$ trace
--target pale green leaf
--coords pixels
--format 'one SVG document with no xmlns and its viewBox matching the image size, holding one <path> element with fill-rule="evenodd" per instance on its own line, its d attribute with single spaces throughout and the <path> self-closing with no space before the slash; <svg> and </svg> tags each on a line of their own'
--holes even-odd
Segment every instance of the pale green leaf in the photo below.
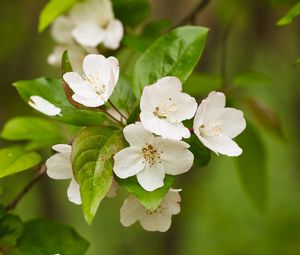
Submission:
<svg viewBox="0 0 300 255">
<path fill-rule="evenodd" d="M 286 25 L 291 23 L 294 19 L 296 16 L 300 15 L 300 2 L 299 2 L 294 5 L 293 6 L 281 19 L 277 21 L 277 25 L 280 26 Z"/>
</svg>

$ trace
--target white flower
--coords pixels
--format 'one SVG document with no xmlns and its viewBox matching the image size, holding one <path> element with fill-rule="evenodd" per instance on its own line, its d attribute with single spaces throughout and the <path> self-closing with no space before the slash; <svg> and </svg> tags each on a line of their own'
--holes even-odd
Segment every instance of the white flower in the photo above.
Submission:
<svg viewBox="0 0 300 255">
<path fill-rule="evenodd" d="M 49 158 L 46 162 L 47 170 L 47 174 L 50 178 L 55 179 L 71 179 L 71 180 L 67 193 L 69 201 L 70 201 L 76 204 L 81 204 L 80 187 L 78 183 L 76 181 L 73 174 L 71 162 L 71 152 L 72 148 L 70 145 L 64 144 L 59 144 L 52 146 L 53 150 L 57 151 L 58 153 Z"/>
<path fill-rule="evenodd" d="M 141 112 L 140 117 L 142 124 L 146 130 L 161 136 L 164 138 L 168 138 L 176 140 L 181 140 L 183 137 L 186 138 L 190 137 L 190 131 L 183 125 L 182 121 L 193 118 L 197 108 L 197 104 L 195 99 L 186 93 L 182 93 L 182 85 L 179 79 L 175 77 L 165 77 L 160 79 L 154 84 L 145 87 L 143 91 L 140 104 Z"/>
<path fill-rule="evenodd" d="M 123 36 L 123 27 L 122 23 L 114 18 L 114 16 L 111 1 L 107 0 L 87 0 L 77 4 L 70 10 L 70 15 L 75 25 L 73 31 L 72 29 L 72 34 L 75 40 L 80 44 L 84 46 L 91 47 L 95 47 L 101 43 L 103 43 L 105 47 L 112 49 L 118 48 L 121 40 Z"/>
<path fill-rule="evenodd" d="M 29 98 L 28 104 L 33 108 L 49 116 L 55 116 L 57 115 L 62 116 L 61 113 L 61 109 L 57 107 L 45 99 L 39 96 L 35 95 Z"/>
<path fill-rule="evenodd" d="M 63 16 L 58 17 L 53 23 L 51 27 L 51 35 L 54 41 L 60 44 L 71 44 L 73 43 L 72 30 L 74 26 L 73 22 L 72 21 L 69 17 L 63 15 Z"/>
<path fill-rule="evenodd" d="M 102 55 L 90 54 L 84 58 L 83 65 L 83 76 L 76 72 L 69 72 L 64 74 L 63 77 L 64 80 L 68 85 L 74 93 L 72 96 L 73 100 L 79 103 L 88 107 L 97 107 L 103 105 L 108 100 L 111 95 L 118 80 L 119 74 L 119 64 L 117 59 L 113 57 L 106 58 Z"/>
<path fill-rule="evenodd" d="M 193 128 L 195 133 L 203 144 L 208 148 L 218 154 L 218 153 L 223 154 L 229 156 L 239 156 L 242 152 L 242 150 L 232 139 L 238 135 L 244 130 L 246 126 L 246 122 L 243 116 L 243 112 L 232 108 L 225 107 L 225 103 L 226 99 L 224 94 L 220 92 L 211 92 L 206 99 L 202 101 L 197 111 L 195 116 Z"/>
<path fill-rule="evenodd" d="M 152 191 L 164 185 L 164 180 L 165 174 L 172 175 L 177 175 L 188 171 L 192 167 L 194 156 L 188 149 L 189 145 L 181 141 L 177 141 L 168 139 L 163 139 L 160 137 L 156 137 L 152 134 L 144 129 L 140 123 L 137 123 L 126 126 L 123 131 L 125 138 L 130 145 L 131 146 L 118 152 L 114 157 L 115 160 L 113 170 L 118 177 L 124 179 L 136 175 L 139 183 L 145 190 Z"/>
<path fill-rule="evenodd" d="M 164 198 L 159 206 L 156 210 L 152 211 L 147 210 L 143 205 L 139 203 L 137 199 L 131 196 L 125 200 L 120 211 L 120 218 L 121 224 L 127 227 L 133 224 L 137 221 L 140 221 L 141 226 L 148 231 L 156 231 L 165 232 L 170 228 L 171 224 L 171 219 L 172 215 L 177 215 L 180 211 L 180 206 L 181 198 L 179 194 L 178 190 L 171 189 Z"/>
</svg>

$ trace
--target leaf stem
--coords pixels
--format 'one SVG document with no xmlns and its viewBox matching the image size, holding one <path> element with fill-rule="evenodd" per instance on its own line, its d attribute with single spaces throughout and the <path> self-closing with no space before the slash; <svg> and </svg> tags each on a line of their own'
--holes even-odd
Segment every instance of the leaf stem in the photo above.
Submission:
<svg viewBox="0 0 300 255">
<path fill-rule="evenodd" d="M 20 201 L 29 191 L 44 175 L 46 172 L 46 166 L 44 163 L 39 169 L 37 172 L 37 173 L 25 186 L 21 191 L 6 207 L 6 211 L 10 211 L 14 209 Z"/>
<path fill-rule="evenodd" d="M 111 100 L 108 100 L 108 101 L 111 105 L 121 116 L 123 118 L 127 121 L 127 117 L 113 104 Z"/>
</svg>

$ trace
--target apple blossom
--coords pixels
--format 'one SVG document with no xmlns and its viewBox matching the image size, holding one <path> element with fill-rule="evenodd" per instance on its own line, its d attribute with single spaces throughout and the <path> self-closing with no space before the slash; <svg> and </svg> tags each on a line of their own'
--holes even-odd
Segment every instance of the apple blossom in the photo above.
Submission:
<svg viewBox="0 0 300 255">
<path fill-rule="evenodd" d="M 246 126 L 246 122 L 243 115 L 242 111 L 231 108 L 225 107 L 226 98 L 224 94 L 220 92 L 211 92 L 206 99 L 202 101 L 197 111 L 195 116 L 193 128 L 195 133 L 203 144 L 208 148 L 218 154 L 218 153 L 223 154 L 229 156 L 238 156 L 242 153 L 242 149 L 232 139 L 238 135 L 244 130 Z"/>
<path fill-rule="evenodd" d="M 139 221 L 141 225 L 145 230 L 150 231 L 156 231 L 165 232 L 170 228 L 171 224 L 171 219 L 172 215 L 177 215 L 180 211 L 180 206 L 181 198 L 179 194 L 178 190 L 170 189 L 156 210 L 152 211 L 147 210 L 137 199 L 131 196 L 125 200 L 121 208 L 120 213 L 120 218 L 121 224 L 127 227 L 133 224 L 137 221 Z"/>
<path fill-rule="evenodd" d="M 81 204 L 80 187 L 78 183 L 76 181 L 73 174 L 71 162 L 71 152 L 72 148 L 70 145 L 64 144 L 58 144 L 53 146 L 53 150 L 57 151 L 58 153 L 49 158 L 46 162 L 47 172 L 47 174 L 50 178 L 55 179 L 71 179 L 71 181 L 68 189 L 67 192 L 68 197 L 70 201 L 76 204 Z"/>
<path fill-rule="evenodd" d="M 45 99 L 39 96 L 35 95 L 29 98 L 28 104 L 33 108 L 36 110 L 41 112 L 46 115 L 51 116 L 57 116 L 57 115 L 61 116 L 61 109 L 57 107 Z"/>
<path fill-rule="evenodd" d="M 102 55 L 90 54 L 84 58 L 83 65 L 83 76 L 76 72 L 68 72 L 63 75 L 63 79 L 74 93 L 72 96 L 73 100 L 79 103 L 88 107 L 97 107 L 105 104 L 113 92 L 114 88 L 117 83 L 119 76 L 119 63 L 117 59 L 113 57 L 106 58 Z"/>
<path fill-rule="evenodd" d="M 114 164 L 113 171 L 118 177 L 124 179 L 136 175 L 139 183 L 145 190 L 152 191 L 164 185 L 165 174 L 172 175 L 177 175 L 188 171 L 192 166 L 194 158 L 193 154 L 187 149 L 190 146 L 184 142 L 168 139 L 164 139 L 160 137 L 156 137 L 150 132 L 145 130 L 140 122 L 126 126 L 123 131 L 125 139 L 126 139 L 130 146 L 118 152 L 114 157 Z"/>
<path fill-rule="evenodd" d="M 141 110 L 140 119 L 145 129 L 157 135 L 160 135 L 164 138 L 168 138 L 176 140 L 180 140 L 183 138 L 190 138 L 190 131 L 183 125 L 182 121 L 193 118 L 197 108 L 197 104 L 195 99 L 186 93 L 182 93 L 182 85 L 179 79 L 175 77 L 165 77 L 160 79 L 155 83 L 144 88 L 141 98 L 140 106 Z"/>
<path fill-rule="evenodd" d="M 80 44 L 87 47 L 95 47 L 102 43 L 103 43 L 105 47 L 112 49 L 118 48 L 121 40 L 123 36 L 123 27 L 122 23 L 118 20 L 114 18 L 113 10 L 111 1 L 107 0 L 87 0 L 77 4 L 72 8 L 70 12 L 70 16 L 74 23 L 75 24 L 72 33 L 73 38 Z"/>
</svg>

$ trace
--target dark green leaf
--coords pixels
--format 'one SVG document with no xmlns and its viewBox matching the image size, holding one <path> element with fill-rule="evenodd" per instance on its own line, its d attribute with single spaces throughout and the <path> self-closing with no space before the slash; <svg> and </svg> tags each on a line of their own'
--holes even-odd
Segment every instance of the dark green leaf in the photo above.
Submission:
<svg viewBox="0 0 300 255">
<path fill-rule="evenodd" d="M 281 19 L 277 21 L 277 25 L 280 26 L 286 25 L 291 23 L 296 16 L 300 15 L 300 2 L 296 3 Z"/>
<path fill-rule="evenodd" d="M 34 149 L 52 145 L 61 142 L 60 128 L 51 121 L 35 117 L 22 116 L 24 117 L 17 117 L 8 121 L 5 125 L 1 133 L 1 137 L 5 139 L 14 141 L 23 140 L 30 140 L 29 148 Z"/>
<path fill-rule="evenodd" d="M 80 190 L 83 210 L 86 221 L 90 224 L 94 217 L 100 203 L 108 191 L 112 183 L 113 177 L 112 171 L 113 163 L 112 156 L 123 148 L 123 138 L 122 131 L 117 129 L 106 127 L 89 127 L 82 130 L 75 138 L 72 147 L 72 156 L 71 156 L 74 174 L 76 179 L 80 185 Z"/>
<path fill-rule="evenodd" d="M 195 73 L 194 71 L 194 73 L 190 75 L 190 76 L 184 84 L 183 87 L 183 91 L 190 94 L 194 96 L 201 96 L 209 94 L 212 91 L 217 91 L 221 89 L 221 80 L 220 76 L 216 75 L 207 74 L 201 73 Z"/>
<path fill-rule="evenodd" d="M 138 199 L 139 202 L 147 209 L 151 211 L 155 210 L 160 204 L 162 200 L 171 187 L 173 183 L 173 176 L 166 176 L 164 182 L 164 186 L 151 192 L 144 190 L 137 181 L 136 177 L 130 177 L 125 179 L 121 179 L 115 176 L 115 178 L 119 185 L 120 185 L 125 188 L 128 192 Z"/>
<path fill-rule="evenodd" d="M 18 216 L 10 214 L 6 214 L 0 221 L 0 244 L 10 246 L 14 246 L 16 243 L 18 238 L 22 235 L 23 229 L 23 224 L 21 220 Z"/>
<path fill-rule="evenodd" d="M 145 19 L 150 13 L 150 5 L 148 1 L 146 0 L 113 0 L 113 7 L 115 15 L 124 25 L 133 26 L 137 25 Z"/>
<path fill-rule="evenodd" d="M 267 184 L 266 161 L 266 155 L 264 146 L 262 141 L 255 129 L 247 122 L 247 127 L 245 131 L 237 138 L 237 142 L 243 149 L 243 154 L 236 159 L 238 166 L 238 170 L 241 182 L 246 192 L 256 205 L 261 211 L 265 209 L 266 203 Z"/>
<path fill-rule="evenodd" d="M 210 150 L 205 147 L 200 141 L 196 135 L 191 135 L 191 137 L 185 141 L 190 145 L 189 151 L 190 150 L 194 155 L 194 166 L 198 167 L 202 167 L 207 165 L 209 162 L 211 158 L 211 154 Z"/>
<path fill-rule="evenodd" d="M 38 219 L 24 223 L 24 230 L 23 234 L 20 238 L 17 243 L 17 249 L 20 254 L 25 255 L 51 255 L 55 254 L 68 255 L 81 255 L 85 254 L 89 246 L 88 242 L 80 236 L 71 227 L 46 220 L 42 219 Z"/>
<path fill-rule="evenodd" d="M 194 26 L 186 26 L 175 29 L 161 37 L 157 40 L 140 56 L 135 65 L 133 75 L 133 80 L 134 92 L 139 99 L 144 87 L 157 81 L 157 79 L 167 76 L 177 76 L 183 83 L 187 79 L 198 62 L 204 47 L 208 29 L 206 28 Z"/>
<path fill-rule="evenodd" d="M 140 107 L 141 106 L 137 105 L 129 116 L 127 120 L 127 125 L 134 123 L 138 120 L 140 112 Z"/>
<path fill-rule="evenodd" d="M 59 16 L 63 14 L 69 10 L 75 3 L 80 1 L 82 0 L 49 0 L 49 1 L 46 5 L 41 12 L 39 19 L 38 31 L 41 32 L 45 29 Z"/>
<path fill-rule="evenodd" d="M 87 110 L 82 109 L 78 109 L 71 105 L 68 101 L 64 92 L 61 80 L 42 78 L 32 80 L 18 81 L 13 84 L 17 89 L 20 95 L 25 102 L 28 103 L 30 96 L 36 95 L 41 97 L 47 100 L 51 103 L 60 108 L 62 116 L 58 116 L 52 117 L 55 119 L 68 124 L 76 125 L 80 126 L 93 125 L 101 124 L 107 119 L 105 114 L 101 112 L 95 112 Z"/>
<path fill-rule="evenodd" d="M 25 151 L 22 147 L 18 146 L 13 146 L 9 147 L 0 149 L 0 178 L 16 173 L 26 170 L 35 166 L 41 161 L 41 159 L 40 155 L 35 152 L 31 152 Z"/>
</svg>

